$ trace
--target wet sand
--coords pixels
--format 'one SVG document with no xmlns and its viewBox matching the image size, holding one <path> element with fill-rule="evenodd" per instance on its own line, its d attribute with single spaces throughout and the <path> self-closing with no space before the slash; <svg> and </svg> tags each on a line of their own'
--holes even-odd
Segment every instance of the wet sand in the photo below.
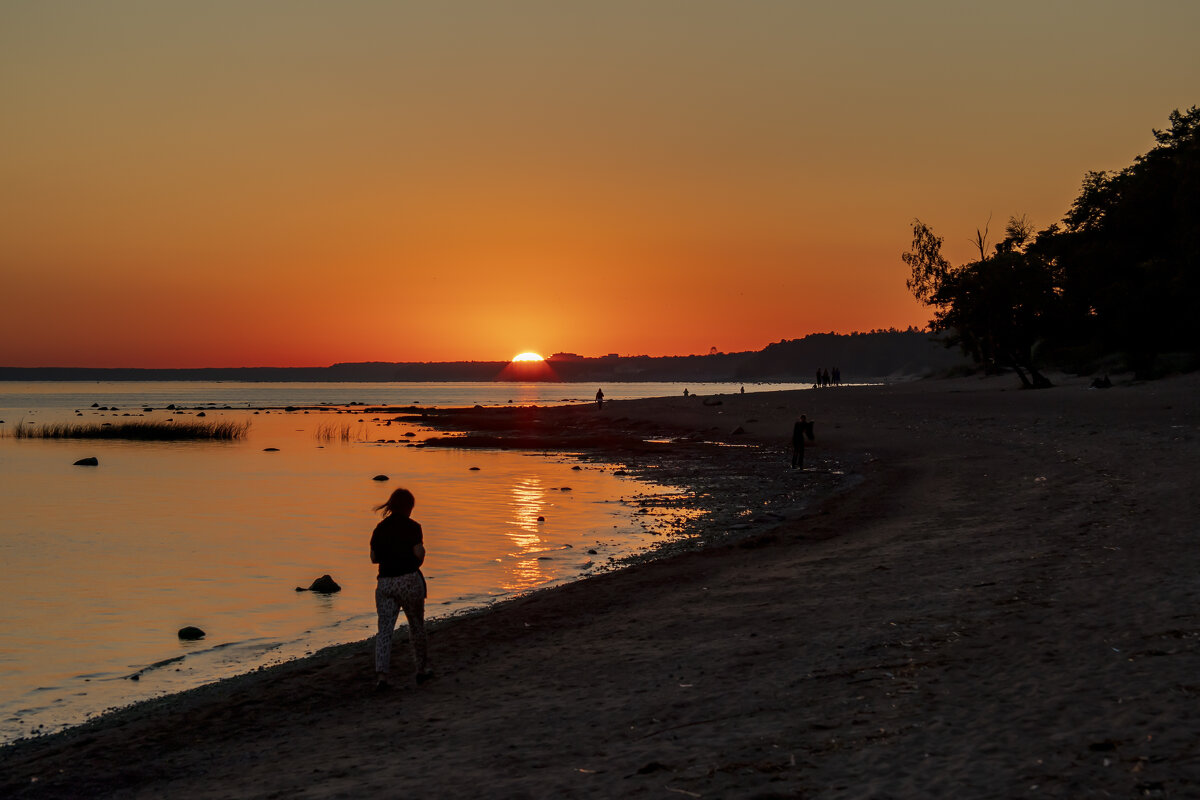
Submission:
<svg viewBox="0 0 1200 800">
<path fill-rule="evenodd" d="M 315 656 L 128 709 L 69 732 L 0 749 L 0 797 L 829 797 L 1182 797 L 1200 794 L 1200 547 L 1200 375 L 1100 391 L 1072 378 L 1047 391 L 1023 392 L 1008 378 L 927 381 L 908 385 L 723 396 L 719 406 L 694 397 L 614 402 L 603 408 L 476 411 L 427 422 L 472 431 L 479 444 L 583 449 L 692 487 L 713 510 L 701 543 L 675 555 L 543 592 L 434 627 L 430 646 L 440 675 L 430 683 L 373 694 L 369 641 L 332 648 Z M 797 412 L 816 421 L 816 439 L 803 472 L 788 470 L 785 444 Z"/>
</svg>

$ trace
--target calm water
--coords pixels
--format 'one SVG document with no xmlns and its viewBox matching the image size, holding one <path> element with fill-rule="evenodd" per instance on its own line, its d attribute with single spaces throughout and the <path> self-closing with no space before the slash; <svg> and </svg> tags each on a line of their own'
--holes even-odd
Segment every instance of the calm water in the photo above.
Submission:
<svg viewBox="0 0 1200 800">
<path fill-rule="evenodd" d="M 0 742 L 60 728 L 117 705 L 182 689 L 374 633 L 373 572 L 366 541 L 377 517 L 370 509 L 399 484 L 414 490 L 428 548 L 429 615 L 437 618 L 521 592 L 577 578 L 670 535 L 682 523 L 682 514 L 635 514 L 646 495 L 673 494 L 674 490 L 613 475 L 611 468 L 560 457 L 502 451 L 466 452 L 407 447 L 404 432 L 429 433 L 365 413 L 281 412 L 285 405 L 389 404 L 452 405 L 589 402 L 597 387 L 571 384 L 304 384 L 172 383 L 0 383 L 0 431 L 48 422 L 121 422 L 127 413 L 141 419 L 187 419 L 163 408 L 205 406 L 207 420 L 251 420 L 248 439 L 234 443 L 0 440 L 0 561 L 5 565 L 6 595 L 0 615 Z M 608 399 L 680 394 L 684 384 L 607 384 Z M 330 596 L 293 591 L 328 572 L 344 587 Z M 175 633 L 184 625 L 197 625 L 209 633 L 201 642 L 181 643 Z M 734 392 L 738 386 L 689 384 L 692 393 Z M 319 438 L 319 427 L 345 428 L 349 441 Z M 100 467 L 74 467 L 74 460 L 97 456 Z M 397 670 L 408 652 L 397 650 Z"/>
</svg>

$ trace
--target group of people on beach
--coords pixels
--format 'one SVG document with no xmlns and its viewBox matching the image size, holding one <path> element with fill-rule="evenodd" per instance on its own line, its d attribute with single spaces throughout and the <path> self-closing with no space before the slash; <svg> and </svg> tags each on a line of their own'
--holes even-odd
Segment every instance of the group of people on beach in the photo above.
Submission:
<svg viewBox="0 0 1200 800">
<path fill-rule="evenodd" d="M 831 368 L 819 368 L 816 370 L 815 383 L 815 387 L 820 388 L 835 385 L 840 385 L 841 381 L 841 377 L 840 368 L 836 367 Z"/>
</svg>

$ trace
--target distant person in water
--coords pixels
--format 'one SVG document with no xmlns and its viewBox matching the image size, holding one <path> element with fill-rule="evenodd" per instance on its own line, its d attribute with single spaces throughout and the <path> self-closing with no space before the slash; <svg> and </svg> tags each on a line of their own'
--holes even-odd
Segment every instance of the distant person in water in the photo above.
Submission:
<svg viewBox="0 0 1200 800">
<path fill-rule="evenodd" d="M 803 413 L 794 424 L 792 435 L 792 467 L 803 469 L 803 465 L 805 449 L 805 440 L 814 441 L 813 423 L 808 421 Z"/>
<path fill-rule="evenodd" d="M 370 561 L 379 565 L 375 599 L 378 617 L 375 658 L 377 689 L 386 689 L 389 684 L 392 637 L 399 610 L 403 608 L 409 627 L 409 635 L 416 664 L 416 678 L 418 685 L 433 676 L 428 659 L 427 636 L 424 623 L 424 605 L 427 592 L 425 581 L 420 569 L 425 557 L 422 527 L 410 517 L 416 500 L 408 489 L 398 488 L 375 511 L 383 511 L 383 518 L 376 526 L 370 540 Z"/>
<path fill-rule="evenodd" d="M 689 391 L 686 387 L 683 391 L 683 395 L 685 398 L 689 396 Z"/>
<path fill-rule="evenodd" d="M 604 396 L 602 389 L 598 389 L 595 397 L 598 410 L 603 408 Z"/>
</svg>

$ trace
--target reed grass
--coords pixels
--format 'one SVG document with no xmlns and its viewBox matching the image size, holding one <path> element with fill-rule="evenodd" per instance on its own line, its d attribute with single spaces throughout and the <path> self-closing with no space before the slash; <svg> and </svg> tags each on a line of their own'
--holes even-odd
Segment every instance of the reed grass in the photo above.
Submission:
<svg viewBox="0 0 1200 800">
<path fill-rule="evenodd" d="M 328 443 L 335 440 L 348 444 L 354 437 L 361 441 L 363 437 L 360 425 L 357 436 L 353 426 L 347 423 L 339 423 L 327 422 L 318 424 L 314 432 L 314 436 L 319 442 Z"/>
<path fill-rule="evenodd" d="M 123 439 L 153 441 L 207 440 L 236 440 L 244 438 L 250 426 L 250 421 L 140 421 L 103 424 L 97 423 L 49 423 L 35 426 L 20 424 L 2 435 L 16 439 Z"/>
</svg>

